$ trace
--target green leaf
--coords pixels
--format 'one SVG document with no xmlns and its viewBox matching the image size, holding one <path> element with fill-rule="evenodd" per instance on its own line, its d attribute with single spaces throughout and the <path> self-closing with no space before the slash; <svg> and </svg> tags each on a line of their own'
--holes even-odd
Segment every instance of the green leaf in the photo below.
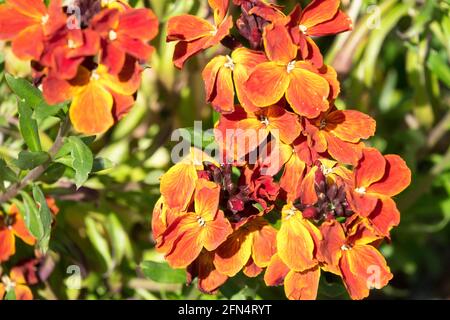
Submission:
<svg viewBox="0 0 450 320">
<path fill-rule="evenodd" d="M 116 264 L 120 264 L 125 255 L 131 256 L 132 252 L 131 245 L 127 234 L 120 221 L 115 214 L 109 214 L 107 220 L 106 227 L 108 232 L 111 243 L 114 260 Z"/>
<path fill-rule="evenodd" d="M 6 81 L 13 92 L 19 97 L 21 101 L 25 102 L 28 105 L 33 108 L 33 109 L 42 104 L 46 104 L 39 89 L 35 87 L 28 81 L 22 78 L 15 78 L 7 73 L 5 76 Z"/>
<path fill-rule="evenodd" d="M 72 136 L 67 139 L 71 147 L 72 167 L 75 171 L 75 181 L 77 188 L 80 188 L 87 180 L 92 170 L 94 160 L 93 155 L 91 151 L 87 145 L 78 137 Z"/>
<path fill-rule="evenodd" d="M 5 295 L 4 300 L 16 300 L 16 296 L 15 291 L 12 287 L 11 289 L 7 291 Z"/>
<path fill-rule="evenodd" d="M 140 266 L 142 271 L 146 277 L 154 281 L 161 283 L 186 283 L 186 275 L 184 270 L 180 269 L 173 269 L 166 263 L 160 263 L 152 261 L 143 261 Z"/>
<path fill-rule="evenodd" d="M 24 102 L 21 99 L 18 104 L 19 114 L 19 120 L 20 130 L 21 134 L 25 141 L 29 149 L 34 152 L 42 151 L 41 143 L 39 136 L 37 122 L 32 117 L 32 109 Z"/>
<path fill-rule="evenodd" d="M 111 168 L 114 167 L 114 163 L 108 159 L 104 158 L 95 158 L 94 161 L 92 171 L 92 173 L 100 172 Z"/>
<path fill-rule="evenodd" d="M 43 230 L 43 234 L 41 238 L 39 238 L 37 244 L 39 249 L 45 254 L 48 249 L 51 232 L 52 220 L 52 214 L 49 208 L 45 197 L 40 187 L 36 185 L 33 185 L 33 195 L 35 202 L 39 204 L 39 215 Z"/>
<path fill-rule="evenodd" d="M 8 84 L 11 89 L 20 99 L 24 103 L 34 109 L 34 117 L 38 120 L 47 118 L 47 117 L 56 115 L 61 109 L 67 111 L 67 104 L 63 103 L 55 105 L 51 105 L 47 104 L 43 96 L 41 91 L 26 80 L 22 78 L 16 78 L 6 73 L 5 78 Z"/>
<path fill-rule="evenodd" d="M 4 160 L 5 159 L 0 159 L 0 182 L 7 181 L 12 182 L 16 182 L 19 180 L 14 172 L 14 171 L 9 168 Z"/>
<path fill-rule="evenodd" d="M 110 253 L 110 249 L 107 241 L 99 231 L 97 227 L 96 222 L 93 218 L 89 217 L 85 218 L 86 229 L 86 233 L 90 241 L 96 250 L 102 257 L 108 269 L 111 270 L 113 266 L 113 261 Z"/>
<path fill-rule="evenodd" d="M 38 240 L 42 238 L 44 234 L 44 230 L 39 211 L 37 207 L 36 203 L 26 192 L 22 191 L 21 194 L 23 200 L 23 204 L 24 212 L 23 212 L 25 224 L 27 228 L 34 237 Z"/>
<path fill-rule="evenodd" d="M 431 51 L 427 62 L 427 66 L 430 70 L 432 72 L 449 88 L 450 88 L 450 68 L 446 59 L 443 55 L 441 55 L 435 51 L 433 51 L 435 50 Z"/>
<path fill-rule="evenodd" d="M 39 152 L 21 151 L 19 154 L 18 159 L 14 161 L 15 163 L 20 169 L 25 170 L 30 170 L 34 168 L 47 162 L 50 158 L 49 154 L 45 152 L 41 151 Z"/>
</svg>

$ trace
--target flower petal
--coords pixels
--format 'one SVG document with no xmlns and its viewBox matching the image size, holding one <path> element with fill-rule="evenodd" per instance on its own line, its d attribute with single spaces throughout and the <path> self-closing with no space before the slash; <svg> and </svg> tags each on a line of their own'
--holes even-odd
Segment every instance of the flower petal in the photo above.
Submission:
<svg viewBox="0 0 450 320">
<path fill-rule="evenodd" d="M 329 104 L 327 99 L 330 91 L 330 86 L 326 79 L 312 71 L 308 63 L 304 62 L 297 62 L 295 67 L 290 74 L 290 83 L 286 93 L 286 98 L 295 112 L 300 115 L 309 118 L 315 118 L 322 112 L 328 110 Z"/>
<path fill-rule="evenodd" d="M 291 144 L 300 135 L 302 127 L 301 126 L 298 115 L 287 111 L 285 108 L 276 105 L 268 108 L 267 112 L 267 116 L 269 121 L 269 125 L 268 127 L 272 134 L 274 134 L 274 130 L 278 130 L 279 134 L 278 135 L 281 140 L 282 141 L 287 144 Z"/>
<path fill-rule="evenodd" d="M 398 226 L 400 222 L 400 213 L 397 208 L 395 202 L 390 198 L 384 197 L 378 203 L 368 218 L 371 222 L 374 227 L 381 235 L 388 236 L 390 231 L 393 227 Z"/>
<path fill-rule="evenodd" d="M 267 286 L 277 286 L 282 285 L 286 276 L 289 272 L 290 270 L 277 254 L 275 254 L 272 258 L 267 268 L 264 276 L 264 280 Z"/>
<path fill-rule="evenodd" d="M 220 286 L 224 284 L 228 278 L 227 276 L 222 274 L 218 271 L 216 269 L 213 263 L 214 256 L 214 252 L 203 251 L 197 259 L 187 268 L 188 278 L 188 284 L 190 284 L 195 276 L 198 278 L 198 287 L 200 291 L 210 294 L 212 294 L 216 292 Z"/>
<path fill-rule="evenodd" d="M 318 37 L 332 35 L 351 30 L 352 28 L 352 21 L 350 17 L 342 11 L 340 9 L 332 19 L 322 23 L 313 26 L 308 29 L 308 34 L 312 36 Z"/>
<path fill-rule="evenodd" d="M 340 4 L 340 0 L 314 0 L 303 10 L 302 17 L 300 23 L 301 24 L 308 28 L 312 27 L 329 20 L 333 18 L 337 12 Z"/>
<path fill-rule="evenodd" d="M 288 31 L 284 25 L 280 24 L 273 24 L 265 27 L 263 35 L 265 51 L 269 60 L 276 62 L 280 62 L 286 65 L 295 59 L 297 55 L 297 46 L 293 42 L 291 37 Z"/>
<path fill-rule="evenodd" d="M 23 60 L 39 60 L 40 57 L 44 49 L 44 37 L 41 25 L 34 25 L 25 29 L 13 40 L 12 45 L 12 49 L 15 55 L 19 58 Z M 34 41 L 30 41 L 31 38 Z"/>
<path fill-rule="evenodd" d="M 353 110 L 346 110 L 342 111 L 338 110 L 328 114 L 326 117 L 327 127 L 328 131 L 341 140 L 356 143 L 363 139 L 367 139 L 375 134 L 376 124 L 374 119 L 367 115 L 361 112 Z"/>
<path fill-rule="evenodd" d="M 372 193 L 376 193 L 392 197 L 400 193 L 410 185 L 411 181 L 411 172 L 404 160 L 400 157 L 396 155 L 385 155 L 386 164 L 385 173 L 381 179 L 374 183 L 368 188 L 368 192 Z"/>
<path fill-rule="evenodd" d="M 373 148 L 365 148 L 362 153 L 362 157 L 359 162 L 355 170 L 356 180 L 355 178 L 356 187 L 368 187 L 375 182 L 379 181 L 385 175 L 386 171 L 386 161 L 379 151 Z"/>
<path fill-rule="evenodd" d="M 192 41 L 200 39 L 200 38 L 212 36 L 213 32 L 215 31 L 215 27 L 207 21 L 198 17 L 191 15 L 181 15 L 170 18 L 168 22 L 167 37 L 167 41 Z"/>
<path fill-rule="evenodd" d="M 15 238 L 13 232 L 5 228 L 1 228 L 3 229 L 0 229 L 0 262 L 8 261 L 10 257 L 15 254 Z"/>
<path fill-rule="evenodd" d="M 350 249 L 343 251 L 343 255 L 340 262 L 340 266 L 344 283 L 352 299 L 362 299 L 368 296 L 370 288 L 375 288 L 380 289 L 385 286 L 393 276 L 384 258 L 378 250 L 371 246 L 367 245 L 356 245 Z"/>
<path fill-rule="evenodd" d="M 188 205 L 191 201 L 192 195 L 193 195 L 198 177 L 194 165 L 188 163 L 180 162 L 168 170 L 162 177 L 160 183 L 160 192 L 164 197 L 169 207 L 173 209 L 178 209 L 182 211 L 186 210 Z"/>
<path fill-rule="evenodd" d="M 251 257 L 252 249 L 253 235 L 248 229 L 240 228 L 231 235 L 216 251 L 214 263 L 219 272 L 228 276 L 231 277 L 235 276 L 247 263 Z"/>
<path fill-rule="evenodd" d="M 112 115 L 113 100 L 112 96 L 99 82 L 94 80 L 89 83 L 80 93 L 73 98 L 70 110 L 70 119 L 76 131 L 86 134 L 101 134 L 107 131 L 114 123 L 114 119 Z"/>
<path fill-rule="evenodd" d="M 308 229 L 300 211 L 293 209 L 289 209 L 289 206 L 285 206 L 283 210 L 283 218 L 281 227 L 277 235 L 277 241 L 278 255 L 289 268 L 298 271 L 303 271 L 313 267 L 316 263 L 313 255 L 315 247 L 312 237 Z"/>
<path fill-rule="evenodd" d="M 287 298 L 291 300 L 315 300 L 317 296 L 318 289 L 320 276 L 320 268 L 317 266 L 312 269 L 302 272 L 296 272 L 291 270 L 286 277 L 284 283 L 285 293 Z"/>
<path fill-rule="evenodd" d="M 361 143 L 353 143 L 347 142 L 335 137 L 327 132 L 324 132 L 327 141 L 328 149 L 328 153 L 336 160 L 344 164 L 356 165 L 362 156 L 362 150 L 364 145 Z"/>
<path fill-rule="evenodd" d="M 157 35 L 158 31 L 158 20 L 155 14 L 151 10 L 143 8 L 128 10 L 121 14 L 119 18 L 119 24 L 117 29 L 120 33 L 132 38 L 144 40 L 148 41 L 153 39 Z"/>
<path fill-rule="evenodd" d="M 247 94 L 247 96 L 254 105 L 261 107 L 265 107 L 276 104 L 284 95 L 289 85 L 290 80 L 285 66 L 272 62 L 266 62 L 257 66 L 250 75 L 245 85 Z"/>
</svg>

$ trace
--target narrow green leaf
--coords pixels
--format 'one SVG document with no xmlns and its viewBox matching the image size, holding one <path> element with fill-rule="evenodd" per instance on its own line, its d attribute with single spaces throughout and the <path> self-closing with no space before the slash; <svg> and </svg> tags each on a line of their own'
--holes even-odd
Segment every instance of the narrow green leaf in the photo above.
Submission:
<svg viewBox="0 0 450 320">
<path fill-rule="evenodd" d="M 120 221 L 115 214 L 108 215 L 106 226 L 109 236 L 111 242 L 114 261 L 118 264 L 121 262 L 125 255 L 131 256 L 132 252 L 131 245 L 127 234 Z"/>
<path fill-rule="evenodd" d="M 5 181 L 13 182 L 17 182 L 19 180 L 14 172 L 14 171 L 9 168 L 4 160 L 5 159 L 0 159 L 0 182 Z"/>
<path fill-rule="evenodd" d="M 87 145 L 78 137 L 73 136 L 68 138 L 71 148 L 71 155 L 73 160 L 72 167 L 75 171 L 75 181 L 77 188 L 81 187 L 87 180 L 92 170 L 94 160 L 93 155 L 91 151 Z"/>
<path fill-rule="evenodd" d="M 143 261 L 140 266 L 142 271 L 146 277 L 154 281 L 161 283 L 186 283 L 186 274 L 184 270 L 180 269 L 173 269 L 166 263 L 160 263 L 152 261 Z"/>
<path fill-rule="evenodd" d="M 38 106 L 45 103 L 40 90 L 35 87 L 28 81 L 22 78 L 16 78 L 8 74 L 5 74 L 6 81 L 11 89 L 21 100 L 34 109 Z"/>
<path fill-rule="evenodd" d="M 39 204 L 39 215 L 40 219 L 43 229 L 43 233 L 42 237 L 38 239 L 38 243 L 37 244 L 39 249 L 45 254 L 48 249 L 51 232 L 52 218 L 52 214 L 49 208 L 45 197 L 40 187 L 36 185 L 33 185 L 33 195 L 35 202 Z"/>
<path fill-rule="evenodd" d="M 427 62 L 427 66 L 430 70 L 432 72 L 437 75 L 438 78 L 449 88 L 450 88 L 450 69 L 449 65 L 444 56 L 439 54 L 434 50 L 430 52 L 430 55 Z"/>
<path fill-rule="evenodd" d="M 39 152 L 21 151 L 19 154 L 18 159 L 14 161 L 15 163 L 20 169 L 25 170 L 30 170 L 34 168 L 47 162 L 50 158 L 49 154 L 45 152 L 41 151 Z"/>
<path fill-rule="evenodd" d="M 23 213 L 26 227 L 35 238 L 39 240 L 43 237 L 44 231 L 42 223 L 38 209 L 36 203 L 26 192 L 22 191 L 21 194 L 23 201 L 23 205 L 24 211 Z"/>
<path fill-rule="evenodd" d="M 42 151 L 41 143 L 39 136 L 37 122 L 32 117 L 32 110 L 23 100 L 19 100 L 18 106 L 19 112 L 19 120 L 20 130 L 21 134 L 25 141 L 29 149 L 34 152 Z"/>
<path fill-rule="evenodd" d="M 95 220 L 90 217 L 85 218 L 86 229 L 86 233 L 90 241 L 96 250 L 100 255 L 103 259 L 108 269 L 111 270 L 113 266 L 113 262 L 107 240 L 104 238 L 97 228 Z"/>
</svg>

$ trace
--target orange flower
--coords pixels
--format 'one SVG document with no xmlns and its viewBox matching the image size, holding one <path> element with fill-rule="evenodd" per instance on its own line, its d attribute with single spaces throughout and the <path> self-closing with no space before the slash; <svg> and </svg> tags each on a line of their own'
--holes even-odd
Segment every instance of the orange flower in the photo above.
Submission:
<svg viewBox="0 0 450 320">
<path fill-rule="evenodd" d="M 259 271 L 268 266 L 271 258 L 276 253 L 276 230 L 272 227 L 262 218 L 258 217 L 248 222 L 233 233 L 215 252 L 214 264 L 219 272 L 230 277 L 234 276 L 250 262 L 260 268 Z"/>
<path fill-rule="evenodd" d="M 75 77 L 78 71 L 78 68 L 87 56 L 95 56 L 99 49 L 99 38 L 97 34 L 90 29 L 62 29 L 62 30 L 54 34 L 44 49 L 44 52 L 40 60 L 40 63 L 45 66 L 49 67 L 50 76 L 62 79 L 71 79 Z"/>
<path fill-rule="evenodd" d="M 381 235 L 388 236 L 391 228 L 398 225 L 400 221 L 400 214 L 392 197 L 403 191 L 411 183 L 411 173 L 405 162 L 398 155 L 390 155 L 382 156 L 380 152 L 373 148 L 367 148 L 363 150 L 363 155 L 355 170 L 353 180 L 349 182 L 347 194 L 347 199 L 353 210 L 363 217 L 368 218 L 375 228 Z"/>
<path fill-rule="evenodd" d="M 152 11 L 148 9 L 143 8 L 141 9 L 136 9 L 120 11 L 116 9 L 109 9 L 101 12 L 92 19 L 92 28 L 99 34 L 102 39 L 101 47 L 102 47 L 100 60 L 102 64 L 107 66 L 112 74 L 118 74 L 122 69 L 126 60 L 127 54 L 139 60 L 144 62 L 148 60 L 155 48 L 146 43 L 152 39 L 158 34 L 158 20 Z"/>
<path fill-rule="evenodd" d="M 317 295 L 320 277 L 320 269 L 318 265 L 315 266 L 310 269 L 300 272 L 290 269 L 276 253 L 272 258 L 270 263 L 265 272 L 264 279 L 267 286 L 276 286 L 284 284 L 285 293 L 287 298 L 291 300 L 312 300 L 316 299 Z"/>
<path fill-rule="evenodd" d="M 235 86 L 237 96 L 243 108 L 249 112 L 254 111 L 258 108 L 250 102 L 247 97 L 244 85 L 247 80 L 249 75 L 258 64 L 266 61 L 264 54 L 244 48 L 238 48 L 232 52 L 231 56 L 218 56 L 212 59 L 205 68 L 203 72 L 203 77 L 207 94 L 207 99 L 218 112 L 225 113 L 229 113 L 234 111 Z"/>
<path fill-rule="evenodd" d="M 103 65 L 99 65 L 95 70 L 91 71 L 82 66 L 79 68 L 77 76 L 73 79 L 69 81 L 58 79 L 54 77 L 48 77 L 44 79 L 43 86 L 44 96 L 49 103 L 53 104 L 62 102 L 73 97 L 70 109 L 70 118 L 75 129 L 79 132 L 86 134 L 100 134 L 106 132 L 115 122 L 119 115 L 124 115 L 134 101 L 132 95 L 139 89 L 141 68 L 138 64 L 131 61 L 127 63 L 123 72 L 117 76 L 108 73 L 108 68 Z"/>
<path fill-rule="evenodd" d="M 185 268 L 195 260 L 199 255 L 203 248 L 209 251 L 213 251 L 223 243 L 232 232 L 231 225 L 225 217 L 223 211 L 219 210 L 219 203 L 220 189 L 218 185 L 204 179 L 199 179 L 196 183 L 194 199 L 195 212 L 189 212 L 176 219 L 168 228 L 163 236 L 163 241 L 171 245 L 172 248 L 166 256 L 166 259 L 173 268 Z"/>
<path fill-rule="evenodd" d="M 16 300 L 33 300 L 33 295 L 31 290 L 28 286 L 24 275 L 20 268 L 21 267 L 15 267 L 11 269 L 10 277 L 3 276 L 0 283 L 0 301 L 9 290 L 14 290 Z"/>
<path fill-rule="evenodd" d="M 333 158 L 342 163 L 356 165 L 362 154 L 363 144 L 359 142 L 374 135 L 376 126 L 375 120 L 369 116 L 354 110 L 347 110 L 341 111 L 334 108 L 328 112 L 323 113 L 318 117 L 314 119 L 305 119 L 304 123 L 305 129 L 304 131 L 308 138 L 309 145 L 318 153 L 322 153 L 328 152 Z"/>
<path fill-rule="evenodd" d="M 320 70 L 314 67 L 310 62 L 304 61 L 297 61 L 297 56 L 298 48 L 293 42 L 285 26 L 278 24 L 274 24 L 266 27 L 264 31 L 264 43 L 267 56 L 270 61 L 258 65 L 250 75 L 246 85 L 248 98 L 257 106 L 266 107 L 275 104 L 285 96 L 292 108 L 297 114 L 310 118 L 316 117 L 322 112 L 328 110 L 329 106 L 328 98 L 333 95 L 333 91 L 330 87 L 329 81 L 321 74 Z"/>
<path fill-rule="evenodd" d="M 320 50 L 311 37 L 318 37 L 332 35 L 353 29 L 351 20 L 343 11 L 339 10 L 340 0 L 314 0 L 302 11 L 301 5 L 297 5 L 289 16 L 290 20 L 288 24 L 289 29 L 294 41 L 300 48 L 301 55 L 303 59 L 311 60 L 319 69 L 323 64 L 323 58 Z"/>
<path fill-rule="evenodd" d="M 378 250 L 370 244 L 379 238 L 363 224 L 357 223 L 351 228 L 346 236 L 341 224 L 335 221 L 325 222 L 321 227 L 321 231 L 323 235 L 323 240 L 320 246 L 320 250 L 325 262 L 329 266 L 328 270 L 341 276 L 348 291 L 352 299 L 362 299 L 368 296 L 370 289 L 375 288 L 379 289 L 387 285 L 387 284 L 393 276 L 384 258 Z"/>
<path fill-rule="evenodd" d="M 225 18 L 228 10 L 229 0 L 208 0 L 209 5 L 214 11 L 214 19 L 215 25 L 205 20 L 192 15 L 183 15 L 172 17 L 168 23 L 168 31 L 167 42 L 178 41 L 176 45 L 173 60 L 176 67 L 181 69 L 187 59 L 199 52 L 215 45 L 219 44 L 221 40 L 227 36 L 233 25 L 233 21 L 231 16 Z"/>
<path fill-rule="evenodd" d="M 44 49 L 44 43 L 46 38 L 65 25 L 67 17 L 63 13 L 61 0 L 51 0 L 49 8 L 47 8 L 42 0 L 6 0 L 5 4 L 0 5 L 0 40 L 7 40 L 12 41 L 12 49 L 15 55 L 21 59 L 26 60 L 34 59 L 38 61 Z"/>
<path fill-rule="evenodd" d="M 277 243 L 278 255 L 289 269 L 301 272 L 308 270 L 316 266 L 318 262 L 316 258 L 317 246 L 322 238 L 320 232 L 315 225 L 303 217 L 302 212 L 300 211 L 291 204 L 286 204 L 282 210 L 282 223 L 277 235 Z"/>
<path fill-rule="evenodd" d="M 10 257 L 15 254 L 15 247 L 16 249 L 15 241 L 15 237 L 18 237 L 23 240 L 27 244 L 32 246 L 36 243 L 36 239 L 30 234 L 20 213 L 15 205 L 12 205 L 9 210 L 9 214 L 3 214 L 0 218 L 0 262 L 8 261 Z"/>
<path fill-rule="evenodd" d="M 219 287 L 223 285 L 228 279 L 229 277 L 219 272 L 214 265 L 213 261 L 214 259 L 214 252 L 203 250 L 199 257 L 191 264 L 187 268 L 187 283 L 188 285 L 192 282 L 194 278 L 198 278 L 198 287 L 200 291 L 211 294 L 216 293 Z"/>
</svg>

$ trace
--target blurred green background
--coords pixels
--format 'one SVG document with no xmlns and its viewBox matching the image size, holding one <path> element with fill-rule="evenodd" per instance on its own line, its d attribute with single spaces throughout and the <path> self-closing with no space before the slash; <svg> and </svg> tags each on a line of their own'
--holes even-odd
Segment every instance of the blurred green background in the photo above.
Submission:
<svg viewBox="0 0 450 320">
<path fill-rule="evenodd" d="M 216 296 L 203 295 L 193 286 L 183 286 L 184 272 L 170 270 L 153 248 L 150 225 L 152 209 L 159 196 L 159 178 L 170 165 L 171 133 L 175 128 L 192 127 L 194 120 L 203 120 L 204 130 L 213 127 L 212 110 L 205 102 L 201 71 L 211 57 L 226 49 L 214 48 L 190 60 L 183 71 L 176 70 L 171 61 L 174 45 L 165 43 L 165 29 L 168 18 L 181 13 L 189 13 L 204 17 L 210 15 L 206 0 L 135 0 L 136 5 L 152 8 L 161 20 L 160 35 L 153 43 L 157 49 L 144 78 L 137 102 L 131 113 L 108 133 L 94 141 L 91 146 L 97 156 L 111 160 L 114 166 L 91 177 L 87 184 L 78 191 L 69 178 L 53 183 L 51 174 L 44 176 L 45 193 L 55 198 L 61 210 L 51 240 L 51 250 L 44 263 L 50 275 L 44 283 L 34 287 L 37 298 L 120 299 L 233 299 L 284 298 L 283 288 L 265 288 L 261 277 L 249 280 L 240 275 L 228 282 Z M 335 67 L 342 82 L 342 93 L 337 103 L 340 108 L 358 109 L 377 119 L 377 135 L 368 142 L 386 153 L 396 153 L 405 158 L 413 173 L 413 185 L 396 199 L 402 215 L 401 225 L 393 231 L 391 243 L 381 247 L 395 276 L 387 288 L 372 293 L 371 298 L 393 299 L 404 298 L 450 298 L 450 111 L 450 0 L 386 0 L 382 1 L 342 0 L 342 6 L 354 21 L 354 31 L 318 40 L 327 63 Z M 27 76 L 30 72 L 28 65 L 14 58 L 9 48 L 0 43 L 1 82 L 0 87 L 0 156 L 7 160 L 17 157 L 23 146 L 18 129 L 16 103 L 4 80 L 3 73 L 7 72 L 17 76 Z M 45 149 L 49 147 L 56 132 L 56 119 L 48 118 L 39 123 L 41 139 Z M 323 280 L 320 298 L 348 298 L 342 287 Z M 11 265 L 32 255 L 31 249 L 19 243 L 19 252 L 11 261 Z M 277 4 L 285 5 L 289 11 L 299 1 L 281 0 Z M 76 283 L 78 269 L 82 277 L 81 290 L 72 289 Z M 55 167 L 54 171 L 71 169 Z"/>
</svg>

